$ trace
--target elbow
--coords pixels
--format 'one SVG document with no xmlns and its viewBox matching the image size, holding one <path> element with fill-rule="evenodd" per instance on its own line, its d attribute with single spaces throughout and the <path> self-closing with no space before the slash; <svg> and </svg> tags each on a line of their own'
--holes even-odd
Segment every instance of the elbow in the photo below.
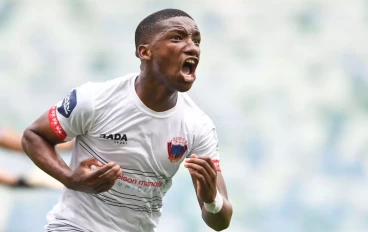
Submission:
<svg viewBox="0 0 368 232">
<path fill-rule="evenodd" d="M 32 132 L 28 127 L 23 133 L 21 140 L 21 145 L 24 151 L 27 153 L 27 146 L 31 137 Z"/>
<path fill-rule="evenodd" d="M 233 209 L 231 204 L 229 202 L 227 212 L 224 216 L 222 221 L 221 219 L 221 223 L 216 224 L 215 228 L 211 228 L 214 229 L 216 231 L 222 231 L 228 228 L 230 225 L 233 212 Z"/>
<path fill-rule="evenodd" d="M 228 228 L 228 226 L 224 227 L 218 228 L 212 228 L 216 231 L 222 231 Z"/>
<path fill-rule="evenodd" d="M 232 210 L 230 207 L 230 212 L 229 210 L 225 216 L 224 214 L 224 217 L 220 219 L 217 219 L 215 222 L 211 223 L 206 222 L 209 227 L 216 231 L 222 231 L 228 228 L 230 225 L 232 214 Z"/>
<path fill-rule="evenodd" d="M 35 133 L 29 126 L 23 133 L 23 135 L 21 139 L 21 145 L 25 153 L 29 156 L 27 151 L 28 151 L 29 146 L 35 138 Z"/>
<path fill-rule="evenodd" d="M 230 226 L 230 220 L 228 220 L 228 221 L 222 224 L 217 226 L 216 228 L 211 228 L 214 229 L 216 231 L 222 231 L 226 229 Z"/>
</svg>

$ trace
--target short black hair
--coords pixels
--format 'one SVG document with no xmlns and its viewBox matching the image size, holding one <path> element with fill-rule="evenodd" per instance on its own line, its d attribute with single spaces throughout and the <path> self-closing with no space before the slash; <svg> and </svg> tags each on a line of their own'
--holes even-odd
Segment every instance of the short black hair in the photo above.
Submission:
<svg viewBox="0 0 368 232">
<path fill-rule="evenodd" d="M 138 57 L 137 51 L 138 47 L 142 42 L 147 40 L 154 30 L 157 23 L 164 20 L 175 17 L 187 17 L 193 20 L 193 19 L 190 15 L 185 12 L 181 10 L 175 9 L 164 9 L 151 14 L 142 20 L 137 27 L 135 33 L 135 38 L 136 56 Z"/>
</svg>

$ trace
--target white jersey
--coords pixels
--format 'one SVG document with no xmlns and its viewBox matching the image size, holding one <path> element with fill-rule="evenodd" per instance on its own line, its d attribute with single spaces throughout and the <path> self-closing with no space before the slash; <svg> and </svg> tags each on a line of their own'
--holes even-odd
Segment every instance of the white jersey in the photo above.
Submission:
<svg viewBox="0 0 368 232">
<path fill-rule="evenodd" d="M 75 145 L 72 152 L 70 168 L 75 169 L 81 161 L 93 157 L 105 164 L 112 161 L 121 166 L 123 173 L 110 190 L 99 194 L 91 194 L 65 189 L 59 202 L 48 215 L 47 231 L 103 231 L 150 232 L 155 230 L 161 214 L 164 196 L 172 184 L 172 178 L 178 170 L 182 161 L 189 155 L 208 156 L 213 159 L 219 168 L 218 144 L 215 127 L 210 118 L 199 109 L 185 93 L 179 93 L 176 106 L 165 112 L 156 112 L 145 106 L 136 93 L 134 84 L 137 74 L 130 74 L 123 77 L 100 83 L 87 83 L 71 91 L 64 100 L 49 110 L 49 121 L 55 133 L 63 140 L 70 140 L 76 137 Z"/>
</svg>

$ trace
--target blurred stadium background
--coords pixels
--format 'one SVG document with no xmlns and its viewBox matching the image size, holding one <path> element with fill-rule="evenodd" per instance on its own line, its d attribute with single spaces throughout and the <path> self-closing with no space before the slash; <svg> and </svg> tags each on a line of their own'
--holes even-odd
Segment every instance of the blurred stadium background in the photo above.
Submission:
<svg viewBox="0 0 368 232">
<path fill-rule="evenodd" d="M 0 122 L 21 132 L 42 113 L 65 96 L 70 89 L 87 81 L 101 81 L 138 71 L 139 61 L 134 55 L 134 31 L 139 22 L 150 13 L 165 8 L 180 8 L 193 16 L 203 35 L 202 54 L 197 80 L 190 94 L 201 108 L 211 116 L 218 129 L 221 150 L 222 166 L 234 212 L 232 223 L 227 232 L 361 232 L 368 230 L 368 187 L 367 182 L 368 160 L 368 135 L 364 128 L 368 125 L 368 0 L 279 0 L 275 1 L 257 0 L 202 0 L 198 1 L 150 0 L 125 1 L 121 0 L 90 1 L 84 0 L 0 0 Z M 58 199 L 60 192 L 47 190 L 17 190 L 0 186 L 0 232 L 40 232 L 46 221 L 45 216 Z M 210 231 L 202 221 L 189 175 L 184 168 L 177 175 L 172 188 L 165 199 L 163 216 L 159 228 L 159 232 L 201 232 Z M 25 157 L 13 152 L 0 150 L 0 169 L 16 174 L 29 175 L 34 169 L 33 164 Z M 62 155 L 67 161 L 70 155 L 66 152 Z"/>
</svg>

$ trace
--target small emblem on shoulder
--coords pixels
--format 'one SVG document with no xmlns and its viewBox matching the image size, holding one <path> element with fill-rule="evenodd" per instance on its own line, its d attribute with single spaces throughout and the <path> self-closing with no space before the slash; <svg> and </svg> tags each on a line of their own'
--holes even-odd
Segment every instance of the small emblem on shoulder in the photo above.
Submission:
<svg viewBox="0 0 368 232">
<path fill-rule="evenodd" d="M 66 118 L 69 118 L 72 112 L 76 106 L 77 104 L 76 90 L 75 89 L 70 92 L 69 93 L 64 99 L 62 103 L 57 109 L 58 112 Z"/>
</svg>

